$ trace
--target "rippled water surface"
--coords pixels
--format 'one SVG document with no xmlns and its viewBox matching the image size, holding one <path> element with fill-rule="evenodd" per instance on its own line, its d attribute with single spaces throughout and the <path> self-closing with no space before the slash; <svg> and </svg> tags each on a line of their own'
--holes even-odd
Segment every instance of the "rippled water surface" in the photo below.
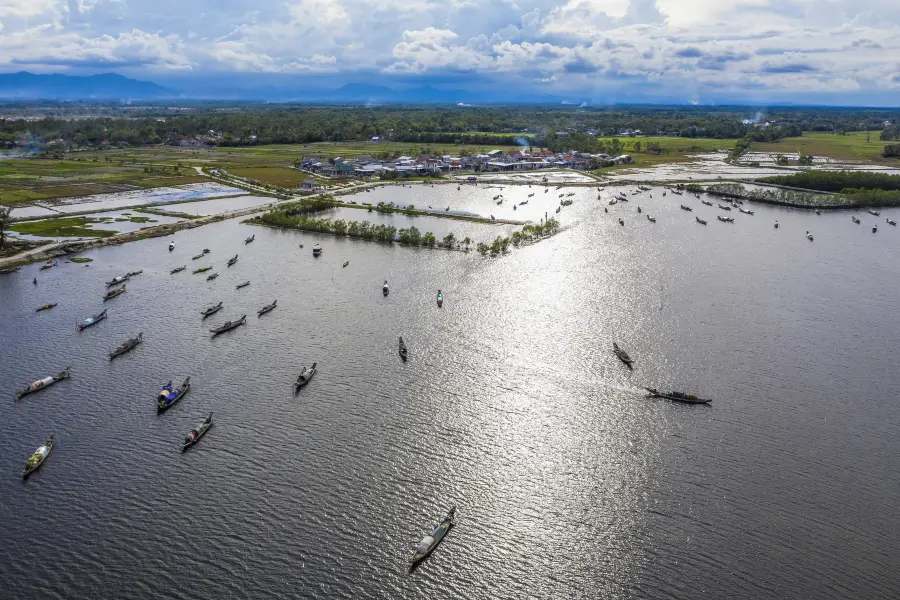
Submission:
<svg viewBox="0 0 900 600">
<path fill-rule="evenodd" d="M 67 263 L 41 273 L 34 265 L 0 279 L 0 387 L 10 398 L 0 404 L 0 593 L 3 598 L 834 598 L 893 598 L 900 587 L 896 558 L 900 552 L 896 372 L 900 327 L 895 317 L 900 271 L 900 231 L 868 214 L 857 227 L 846 212 L 822 214 L 760 206 L 730 226 L 714 220 L 720 212 L 691 197 L 637 195 L 605 212 L 594 188 L 574 188 L 531 199 L 526 218 L 538 218 L 558 207 L 558 193 L 573 191 L 576 204 L 561 211 L 562 234 L 495 260 L 443 250 L 422 250 L 255 227 L 232 220 L 177 233 L 172 254 L 164 237 L 90 251 L 90 266 Z M 412 203 L 491 209 L 491 195 L 445 187 L 365 193 L 408 196 Z M 437 551 L 411 575 L 405 565 L 416 544 L 456 504 L 458 523 Z M 690 390 L 714 398 L 714 405 L 694 407 L 644 399 L 641 385 Z M 177 406 L 157 416 L 154 398 L 160 384 L 189 375 L 195 387 Z M 14 389 L 72 364 L 72 379 L 14 403 Z M 19 475 L 25 459 L 52 432 L 58 443 L 42 468 L 24 483 Z M 103 304 L 104 280 L 141 268 L 123 296 Z M 211 411 L 215 424 L 199 444 L 181 455 L 179 441 Z M 301 366 L 316 361 L 320 372 L 296 397 L 290 388 Z M 111 363 L 106 353 L 142 330 L 145 343 Z M 248 313 L 248 325 L 211 340 L 208 329 Z M 109 319 L 79 334 L 74 324 L 106 306 Z M 631 373 L 610 353 L 615 339 L 637 363 Z M 189 270 L 210 264 L 221 276 L 211 282 Z M 203 322 L 198 311 L 220 300 L 226 308 Z M 396 353 L 399 334 L 409 345 L 410 361 L 402 364 Z M 277 298 L 278 309 L 259 319 L 255 311 Z M 446 294 L 443 309 L 434 304 L 438 287 Z M 33 312 L 48 301 L 60 304 L 50 312 Z M 325 249 L 319 260 L 310 255 L 314 242 Z M 204 247 L 212 251 L 203 261 L 190 260 Z M 503 191 L 527 198 L 527 186 Z"/>
</svg>

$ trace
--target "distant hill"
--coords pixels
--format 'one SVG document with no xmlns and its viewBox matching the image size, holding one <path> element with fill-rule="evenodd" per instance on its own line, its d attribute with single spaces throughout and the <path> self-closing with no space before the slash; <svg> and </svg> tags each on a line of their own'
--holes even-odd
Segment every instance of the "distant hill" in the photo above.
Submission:
<svg viewBox="0 0 900 600">
<path fill-rule="evenodd" d="M 89 76 L 73 76 L 61 74 L 34 74 L 27 72 L 0 74 L 0 98 L 11 99 L 85 99 L 158 98 L 176 96 L 171 90 L 153 83 L 136 80 L 112 73 Z"/>
</svg>

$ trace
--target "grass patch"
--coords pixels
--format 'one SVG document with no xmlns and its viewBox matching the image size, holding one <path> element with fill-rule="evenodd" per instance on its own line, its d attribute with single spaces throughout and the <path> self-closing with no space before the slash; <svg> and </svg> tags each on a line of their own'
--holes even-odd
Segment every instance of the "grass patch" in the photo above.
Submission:
<svg viewBox="0 0 900 600">
<path fill-rule="evenodd" d="M 255 180 L 285 188 L 292 188 L 299 187 L 302 182 L 313 178 L 307 174 L 292 168 L 273 166 L 262 166 L 264 167 L 241 168 L 229 170 L 230 174 L 249 179 Z"/>
<path fill-rule="evenodd" d="M 809 155 L 828 158 L 838 161 L 857 161 L 882 164 L 900 165 L 900 159 L 883 158 L 882 154 L 884 147 L 892 142 L 879 140 L 879 132 L 869 132 L 869 142 L 866 141 L 867 132 L 854 132 L 844 135 L 821 133 L 805 133 L 802 137 L 786 138 L 777 143 L 755 143 L 751 145 L 751 151 L 759 152 L 780 153 L 791 153 L 795 152 L 801 155 Z"/>
<path fill-rule="evenodd" d="M 93 262 L 93 259 L 84 257 L 76 257 L 70 259 L 70 262 L 77 263 L 88 263 Z"/>
<path fill-rule="evenodd" d="M 92 224 L 103 223 L 98 219 L 83 217 L 66 217 L 14 223 L 9 229 L 16 232 L 29 235 L 45 237 L 105 237 L 116 235 L 119 231 L 94 229 L 89 228 Z"/>
</svg>

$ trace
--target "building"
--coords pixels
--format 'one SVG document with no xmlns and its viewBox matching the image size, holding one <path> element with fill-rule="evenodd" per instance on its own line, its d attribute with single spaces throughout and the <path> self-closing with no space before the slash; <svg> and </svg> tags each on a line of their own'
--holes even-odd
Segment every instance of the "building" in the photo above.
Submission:
<svg viewBox="0 0 900 600">
<path fill-rule="evenodd" d="M 315 187 L 315 181 L 311 180 L 306 180 L 301 183 L 300 190 L 309 192 L 314 191 Z"/>
</svg>

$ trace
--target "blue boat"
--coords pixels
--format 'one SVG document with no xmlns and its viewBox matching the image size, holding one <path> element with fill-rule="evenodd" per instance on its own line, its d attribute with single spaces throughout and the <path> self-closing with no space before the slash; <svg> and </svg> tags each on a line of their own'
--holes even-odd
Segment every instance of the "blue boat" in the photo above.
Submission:
<svg viewBox="0 0 900 600">
<path fill-rule="evenodd" d="M 172 380 L 165 384 L 157 395 L 158 411 L 161 412 L 169 408 L 179 400 L 190 390 L 191 384 L 190 382 L 191 378 L 187 377 L 179 388 L 173 388 L 172 384 Z"/>
</svg>

